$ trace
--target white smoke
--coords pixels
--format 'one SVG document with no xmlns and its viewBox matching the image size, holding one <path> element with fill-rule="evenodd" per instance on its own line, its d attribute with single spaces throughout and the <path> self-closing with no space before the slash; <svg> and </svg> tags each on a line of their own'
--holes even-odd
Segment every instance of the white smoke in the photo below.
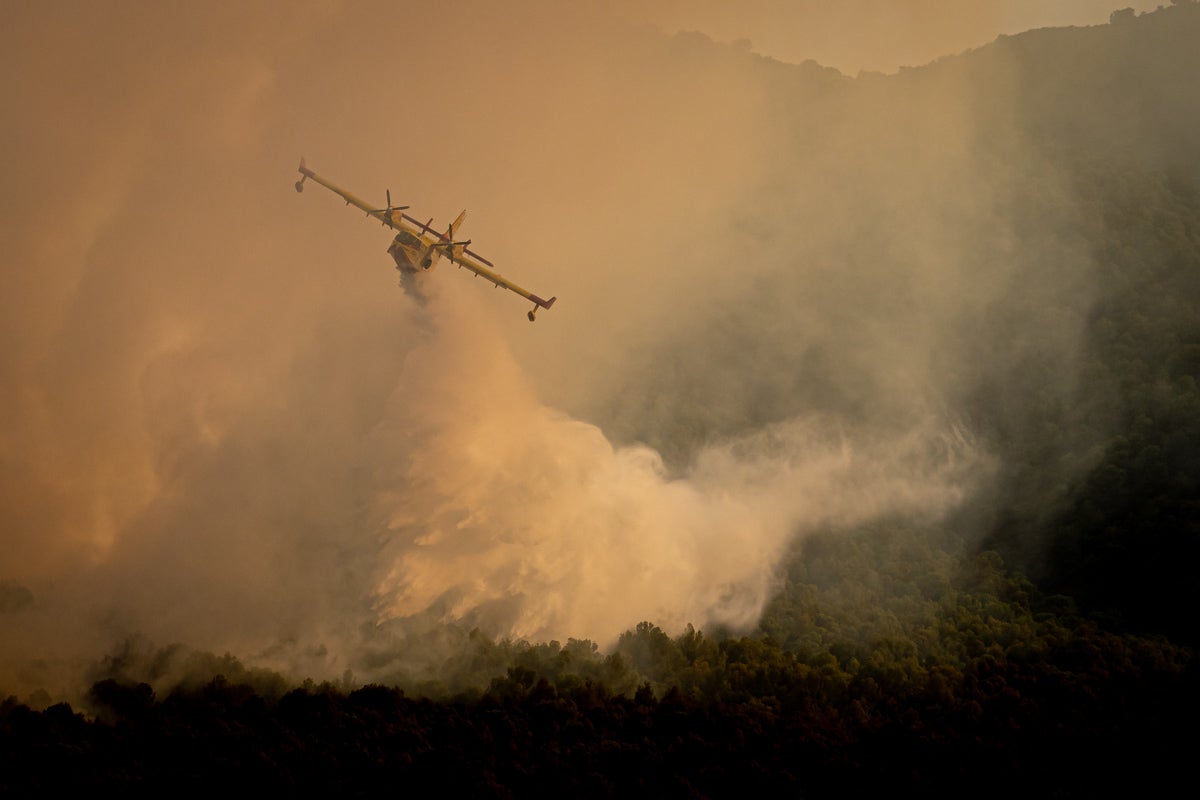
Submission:
<svg viewBox="0 0 1200 800">
<path fill-rule="evenodd" d="M 659 454 L 644 446 L 613 446 L 600 429 L 542 404 L 504 344 L 488 337 L 459 306 L 438 317 L 434 333 L 410 354 L 381 426 L 374 433 L 375 510 L 385 527 L 381 611 L 383 617 L 416 615 L 435 607 L 446 620 L 465 620 L 496 633 L 539 640 L 586 637 L 606 644 L 641 617 L 655 620 L 670 629 L 717 624 L 743 629 L 753 625 L 771 593 L 778 556 L 793 536 L 822 525 L 846 525 L 885 514 L 939 514 L 957 504 L 980 465 L 978 453 L 956 432 L 932 421 L 885 441 L 872 441 L 819 419 L 792 419 L 704 450 L 684 477 L 670 478 Z"/>
<path fill-rule="evenodd" d="M 234 655 L 297 675 L 374 674 L 362 647 L 378 624 L 413 619 L 461 620 L 494 635 L 612 640 L 636 622 L 750 627 L 771 593 L 779 553 L 805 531 L 893 514 L 939 515 L 963 499 L 989 467 L 953 413 L 956 383 L 983 369 L 956 349 L 963 322 L 1003 293 L 1009 238 L 992 207 L 993 166 L 975 164 L 959 86 L 923 94 L 928 107 L 883 106 L 839 76 L 784 67 L 693 36 L 674 39 L 616 23 L 599 12 L 462 3 L 449 54 L 440 10 L 316 3 L 247 11 L 158 6 L 133 14 L 90 5 L 71 13 L 18 8 L 5 32 L 0 86 L 15 124 L 0 131 L 0 152 L 10 159 L 0 225 L 6 259 L 0 285 L 0 588 L 0 689 L 67 691 L 89 663 L 130 635 Z M 424 309 L 398 290 L 385 252 L 389 235 L 314 185 L 298 197 L 291 188 L 297 158 L 365 197 L 392 196 L 443 217 L 471 207 L 467 235 L 512 278 L 560 302 L 529 326 L 519 299 L 443 266 Z M 1073 332 L 1046 337 L 1035 319 L 1030 336 L 1070 357 Z M 729 347 L 706 346 L 718 321 Z"/>
</svg>

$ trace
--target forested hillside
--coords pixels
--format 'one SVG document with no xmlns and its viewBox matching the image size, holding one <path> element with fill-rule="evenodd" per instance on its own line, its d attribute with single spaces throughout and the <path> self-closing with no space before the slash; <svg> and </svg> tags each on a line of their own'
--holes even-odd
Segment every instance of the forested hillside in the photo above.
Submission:
<svg viewBox="0 0 1200 800">
<path fill-rule="evenodd" d="M 780 125 L 760 140 L 778 165 L 743 196 L 721 246 L 747 266 L 734 298 L 623 365 L 624 392 L 594 412 L 618 441 L 648 443 L 664 455 L 667 470 L 684 471 L 703 446 L 806 414 L 855 441 L 887 441 L 892 428 L 934 415 L 960 436 L 937 457 L 977 456 L 973 489 L 948 515 L 887 514 L 848 525 L 832 517 L 792 543 L 774 577 L 776 590 L 755 630 L 671 630 L 638 619 L 610 650 L 585 639 L 531 643 L 453 624 L 396 634 L 396 647 L 425 647 L 444 656 L 430 668 L 382 655 L 390 623 L 376 633 L 380 680 L 301 685 L 236 659 L 130 640 L 92 670 L 92 686 L 80 708 L 12 697 L 0 704 L 0 793 L 18 796 L 103 784 L 141 791 L 250 787 L 355 794 L 433 785 L 483 796 L 651 794 L 688 797 L 786 791 L 825 797 L 910 788 L 938 796 L 1090 796 L 1161 791 L 1186 776 L 1200 694 L 1197 562 L 1200 552 L 1200 3 L 1179 3 L 1147 15 L 1116 14 L 1108 26 L 1032 31 L 892 76 L 845 77 L 812 64 L 784 65 L 686 34 L 664 43 L 679 58 L 726 63 L 758 77 Z M 887 164 L 931 157 L 947 127 L 970 132 L 928 184 L 907 171 L 885 190 Z M 780 273 L 755 270 L 756 259 L 786 259 L 800 236 L 819 240 Z M 0 583 L 0 601 L 16 607 L 33 601 Z M 812 150 L 839 153 L 835 168 L 806 158 Z M 855 224 L 844 225 L 838 203 L 853 207 Z"/>
<path fill-rule="evenodd" d="M 1080 204 L 1079 233 L 1094 260 L 1092 299 L 1083 329 L 1081 369 L 1075 387 L 1058 405 L 1027 404 L 1027 425 L 1020 436 L 998 427 L 1004 462 L 1011 465 L 1008 488 L 999 500 L 1002 515 L 985 540 L 1047 591 L 1072 595 L 1083 609 L 1123 629 L 1163 633 L 1194 646 L 1200 633 L 1189 612 L 1200 598 L 1189 567 L 1200 553 L 1200 399 L 1197 395 L 1200 329 L 1200 100 L 1191 80 L 1199 66 L 1194 45 L 1200 6 L 1183 4 L 1135 19 L 1116 14 L 1112 25 L 1097 30 L 1036 32 L 1000 42 L 996 50 L 1018 61 L 1027 96 L 1019 123 L 1061 169 Z M 1064 483 L 1054 479 L 1055 464 L 1079 457 L 1070 439 L 1086 442 L 1096 461 Z"/>
<path fill-rule="evenodd" d="M 857 162 L 839 169 L 837 180 L 858 180 L 881 216 L 866 215 L 826 272 L 820 263 L 755 280 L 742 304 L 731 304 L 680 337 L 695 344 L 644 356 L 644 372 L 630 383 L 630 394 L 646 391 L 643 403 L 627 403 L 615 422 L 683 464 L 703 441 L 805 412 L 816 412 L 846 429 L 909 417 L 926 396 L 936 399 L 995 458 L 996 478 L 931 537 L 898 521 L 888 527 L 918 544 L 896 544 L 878 526 L 832 548 L 865 548 L 943 584 L 961 559 L 989 549 L 1044 594 L 1070 596 L 1082 611 L 1121 631 L 1163 634 L 1192 645 L 1200 631 L 1190 618 L 1199 585 L 1188 574 L 1200 548 L 1200 418 L 1196 385 L 1200 346 L 1200 93 L 1195 92 L 1200 6 L 1188 2 L 1138 17 L 1116 15 L 1108 27 L 1032 31 L 898 75 L 837 79 L 812 67 L 759 66 L 774 92 L 819 111 L 875 108 L 882 142 L 900 157 L 951 123 L 973 130 L 964 164 L 993 182 L 966 188 L 912 181 L 893 199 L 875 200 L 874 174 Z M 935 231 L 960 250 L 897 254 L 897 236 L 883 233 L 903 222 L 904 204 L 928 205 L 946 226 L 961 222 L 972 244 Z M 928 341 L 925 386 L 898 385 L 871 351 L 886 340 L 905 342 L 928 317 L 942 337 Z M 785 209 L 775 230 L 762 221 L 761 235 L 783 239 L 783 225 L 814 235 L 801 211 L 821 215 L 796 186 L 772 186 L 768 198 Z M 804 115 L 775 146 L 782 172 L 795 152 L 827 146 L 819 121 Z M 786 573 L 792 581 L 840 535 L 838 531 L 799 543 Z M 983 293 L 948 311 L 925 296 L 945 292 L 945 273 Z M 963 100 L 953 115 L 940 109 L 932 122 L 910 111 L 952 91 Z M 953 259 L 953 268 L 922 284 L 918 257 Z M 848 286 L 859 295 L 854 306 L 830 311 L 821 301 Z M 959 213 L 957 207 L 985 198 L 988 206 Z M 733 365 L 717 375 L 706 369 L 710 360 Z M 875 169 L 876 152 L 863 150 L 860 159 Z M 836 116 L 819 120 L 845 135 Z M 861 575 L 847 568 L 845 581 L 857 584 Z M 839 144 L 857 154 L 858 141 Z"/>
</svg>

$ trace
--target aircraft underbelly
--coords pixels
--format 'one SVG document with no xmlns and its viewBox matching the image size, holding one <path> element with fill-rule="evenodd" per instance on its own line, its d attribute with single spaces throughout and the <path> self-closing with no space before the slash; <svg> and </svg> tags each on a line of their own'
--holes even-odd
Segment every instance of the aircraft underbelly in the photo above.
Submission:
<svg viewBox="0 0 1200 800">
<path fill-rule="evenodd" d="M 403 272 L 410 272 L 419 273 L 427 270 L 421 269 L 418 263 L 420 256 L 419 251 L 399 244 L 394 243 L 388 251 L 392 256 L 396 263 L 398 269 Z"/>
</svg>

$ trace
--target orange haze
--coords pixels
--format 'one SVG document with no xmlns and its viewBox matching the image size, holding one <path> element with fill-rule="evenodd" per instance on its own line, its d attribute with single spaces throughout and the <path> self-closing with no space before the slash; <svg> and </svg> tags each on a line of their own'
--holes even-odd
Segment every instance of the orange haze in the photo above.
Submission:
<svg viewBox="0 0 1200 800">
<path fill-rule="evenodd" d="M 752 625 L 773 587 L 778 556 L 797 534 L 892 513 L 943 514 L 971 490 L 989 462 L 945 408 L 957 385 L 937 357 L 960 308 L 982 308 L 1005 275 L 969 281 L 956 259 L 968 246 L 1009 247 L 988 186 L 952 81 L 913 108 L 891 108 L 913 137 L 876 146 L 875 120 L 852 105 L 806 96 L 778 102 L 789 69 L 692 35 L 673 38 L 645 23 L 710 30 L 716 39 L 751 36 L 762 53 L 876 68 L 973 46 L 1024 22 L 990 2 L 970 27 L 954 3 L 916 3 L 902 32 L 881 40 L 877 4 L 756 3 L 736 22 L 714 4 L 656 4 L 615 15 L 562 3 L 102 3 L 17 4 L 5 13 L 0 91 L 5 103 L 0 347 L 0 686 L 63 688 L 76 669 L 129 635 L 211 649 L 301 674 L 373 674 L 355 650 L 376 626 L 423 618 L 478 624 L 494 635 L 591 638 L 605 644 L 643 618 L 668 626 Z M 465 206 L 472 245 L 512 278 L 559 303 L 529 326 L 523 301 L 443 265 L 425 306 L 402 294 L 385 252 L 390 236 L 319 187 L 291 188 L 301 154 L 313 169 L 367 198 L 391 197 L 443 222 Z M 742 307 L 740 317 L 779 352 L 743 346 L 708 351 L 702 365 L 672 358 L 756 287 L 777 279 L 794 290 L 771 308 Z M 765 403 L 794 359 L 821 357 L 854 405 Z M 912 268 L 848 264 L 848 242 L 868 242 Z M 833 50 L 800 35 L 787 47 L 772 32 L 815 28 Z M 704 421 L 689 435 L 678 420 Z"/>
</svg>

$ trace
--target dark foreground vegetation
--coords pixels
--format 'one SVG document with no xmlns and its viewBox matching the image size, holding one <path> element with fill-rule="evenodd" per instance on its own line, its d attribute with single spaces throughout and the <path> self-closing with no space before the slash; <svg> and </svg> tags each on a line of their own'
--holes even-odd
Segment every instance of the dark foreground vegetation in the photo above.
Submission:
<svg viewBox="0 0 1200 800">
<path fill-rule="evenodd" d="M 23 796 L 105 785 L 114 789 L 198 794 L 232 788 L 341 796 L 379 791 L 465 793 L 472 796 L 722 796 L 767 791 L 811 796 L 858 796 L 870 790 L 916 789 L 942 796 L 1106 796 L 1119 789 L 1140 795 L 1183 778 L 1195 738 L 1190 734 L 1200 684 L 1187 652 L 1161 641 L 1106 634 L 1088 622 L 1065 628 L 1048 614 L 996 619 L 985 605 L 994 602 L 1005 618 L 1012 608 L 992 595 L 974 595 L 942 622 L 962 652 L 939 660 L 920 656 L 904 641 L 832 648 L 807 656 L 785 650 L 769 638 L 726 639 L 716 642 L 690 630 L 674 640 L 649 623 L 623 636 L 618 652 L 603 658 L 586 644 L 500 645 L 475 636 L 475 652 L 481 659 L 501 655 L 516 662 L 485 691 L 439 700 L 409 697 L 398 687 L 309 685 L 273 697 L 222 677 L 158 698 L 146 683 L 96 682 L 88 700 L 95 718 L 88 719 L 62 703 L 38 713 L 10 699 L 0 706 L 0 794 Z M 615 693 L 602 675 L 618 685 L 645 679 L 630 693 Z"/>
<path fill-rule="evenodd" d="M 765 793 L 835 798 L 901 790 L 936 796 L 1143 797 L 1190 784 L 1200 700 L 1199 642 L 1200 461 L 1200 94 L 1194 90 L 1200 7 L 1183 3 L 1147 16 L 1116 15 L 1112 27 L 1013 36 L 974 54 L 898 76 L 904 87 L 951 69 L 982 76 L 1017 65 L 1024 90 L 1017 120 L 983 120 L 997 130 L 997 159 L 1009 134 L 1031 137 L 1082 204 L 1074 231 L 1095 267 L 1086 297 L 1048 299 L 1083 318 L 1080 375 L 1066 382 L 1032 345 L 991 381 L 964 388 L 965 422 L 1000 463 L 994 492 L 940 525 L 895 519 L 807 537 L 784 564 L 779 591 L 750 637 L 688 630 L 676 637 L 643 622 L 606 654 L 585 640 L 529 645 L 462 630 L 436 678 L 399 674 L 384 685 L 288 685 L 281 677 L 247 670 L 231 658 L 212 659 L 203 678 L 156 690 L 114 658 L 79 709 L 61 703 L 42 709 L 11 698 L 0 703 L 0 796 L 30 796 L 102 786 L 138 793 L 207 794 L 232 788 L 290 794 L 459 793 L 475 796 L 717 796 Z M 1034 234 L 1036 217 L 1054 200 L 1018 191 L 1015 232 Z M 1017 276 L 1036 289 L 1041 262 Z M 1033 179 L 1012 166 L 1014 184 Z"/>
<path fill-rule="evenodd" d="M 1046 595 L 1006 570 L 994 551 L 963 560 L 943 553 L 943 571 L 912 572 L 905 549 L 928 548 L 936 533 L 883 526 L 854 537 L 830 536 L 805 549 L 755 637 L 709 637 L 691 628 L 674 638 L 648 622 L 626 632 L 609 655 L 585 640 L 533 645 L 462 631 L 438 682 L 353 688 L 353 681 L 291 688 L 279 675 L 247 669 L 230 657 L 209 660 L 204 668 L 225 673 L 156 694 L 150 685 L 127 678 L 120 656 L 105 666 L 111 676 L 92 685 L 83 715 L 64 703 L 37 712 L 11 698 L 0 705 L 0 795 L 17 796 L 102 786 L 137 792 L 207 793 L 231 787 L 302 794 L 453 791 L 475 796 L 721 796 L 757 791 L 817 797 L 858 796 L 871 791 L 917 790 L 928 796 L 1143 796 L 1188 779 L 1200 700 L 1200 671 L 1192 650 L 1160 637 L 1113 633 L 1077 613 L 1068 597 Z M 469 688 L 491 674 L 487 689 Z"/>
</svg>

